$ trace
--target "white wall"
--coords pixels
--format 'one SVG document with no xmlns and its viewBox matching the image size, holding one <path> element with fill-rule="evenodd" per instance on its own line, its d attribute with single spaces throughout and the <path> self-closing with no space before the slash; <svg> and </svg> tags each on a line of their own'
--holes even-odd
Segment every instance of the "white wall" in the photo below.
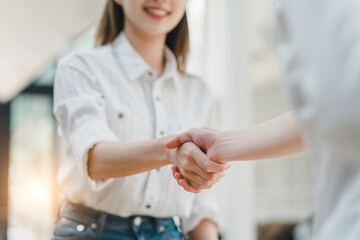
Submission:
<svg viewBox="0 0 360 240">
<path fill-rule="evenodd" d="M 0 102 L 6 102 L 21 90 L 33 81 L 49 63 L 55 61 L 57 56 L 61 56 L 67 51 L 72 40 L 97 19 L 101 13 L 105 0 L 78 0 L 74 1 L 70 0 L 55 1 L 43 0 L 17 0 L 15 1 L 0 1 L 0 87 Z"/>
<path fill-rule="evenodd" d="M 206 46 L 205 77 L 217 98 L 219 127 L 221 129 L 237 129 L 247 126 L 251 123 L 252 91 L 249 60 L 249 16 L 248 12 L 249 4 L 248 0 L 208 0 L 206 7 L 206 33 L 205 42 Z M 224 215 L 224 237 L 229 240 L 238 239 L 250 240 L 255 238 L 254 209 L 254 180 L 253 163 L 233 163 L 226 176 L 216 188 L 218 193 L 219 199 Z"/>
</svg>

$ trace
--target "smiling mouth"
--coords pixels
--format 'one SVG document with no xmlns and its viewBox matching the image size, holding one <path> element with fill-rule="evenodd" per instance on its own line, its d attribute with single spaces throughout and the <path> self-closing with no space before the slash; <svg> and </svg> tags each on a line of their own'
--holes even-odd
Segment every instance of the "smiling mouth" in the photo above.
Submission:
<svg viewBox="0 0 360 240">
<path fill-rule="evenodd" d="M 169 13 L 165 10 L 158 8 L 144 8 L 145 12 L 146 12 L 151 16 L 155 18 L 160 19 L 165 17 L 170 14 Z"/>
</svg>

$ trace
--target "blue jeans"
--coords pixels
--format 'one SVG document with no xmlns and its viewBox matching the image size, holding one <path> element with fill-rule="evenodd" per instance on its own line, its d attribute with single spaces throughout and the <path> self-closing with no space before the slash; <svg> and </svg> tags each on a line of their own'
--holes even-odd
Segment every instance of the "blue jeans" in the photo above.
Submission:
<svg viewBox="0 0 360 240">
<path fill-rule="evenodd" d="M 56 223 L 55 229 L 51 240 L 183 240 L 184 238 L 180 230 L 176 225 L 173 218 L 157 218 L 146 216 L 132 216 L 125 218 L 91 209 L 83 206 L 67 202 L 63 208 Z"/>
</svg>

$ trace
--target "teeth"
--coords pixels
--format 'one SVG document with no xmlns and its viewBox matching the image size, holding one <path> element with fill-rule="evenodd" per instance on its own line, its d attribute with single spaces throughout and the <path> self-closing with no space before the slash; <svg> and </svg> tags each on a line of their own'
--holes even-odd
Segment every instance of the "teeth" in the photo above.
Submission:
<svg viewBox="0 0 360 240">
<path fill-rule="evenodd" d="M 167 12 L 163 10 L 157 9 L 153 9 L 147 8 L 147 10 L 148 12 L 156 15 L 163 16 L 167 15 Z"/>
</svg>

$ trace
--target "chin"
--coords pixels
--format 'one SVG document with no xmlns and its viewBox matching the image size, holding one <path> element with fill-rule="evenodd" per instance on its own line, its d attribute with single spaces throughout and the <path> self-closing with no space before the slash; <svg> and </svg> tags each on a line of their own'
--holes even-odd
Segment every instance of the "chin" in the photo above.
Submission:
<svg viewBox="0 0 360 240">
<path fill-rule="evenodd" d="M 145 33 L 150 36 L 155 37 L 159 37 L 165 35 L 166 35 L 171 31 L 167 31 L 163 29 L 153 28 L 149 28 L 143 31 L 145 32 Z"/>
</svg>

